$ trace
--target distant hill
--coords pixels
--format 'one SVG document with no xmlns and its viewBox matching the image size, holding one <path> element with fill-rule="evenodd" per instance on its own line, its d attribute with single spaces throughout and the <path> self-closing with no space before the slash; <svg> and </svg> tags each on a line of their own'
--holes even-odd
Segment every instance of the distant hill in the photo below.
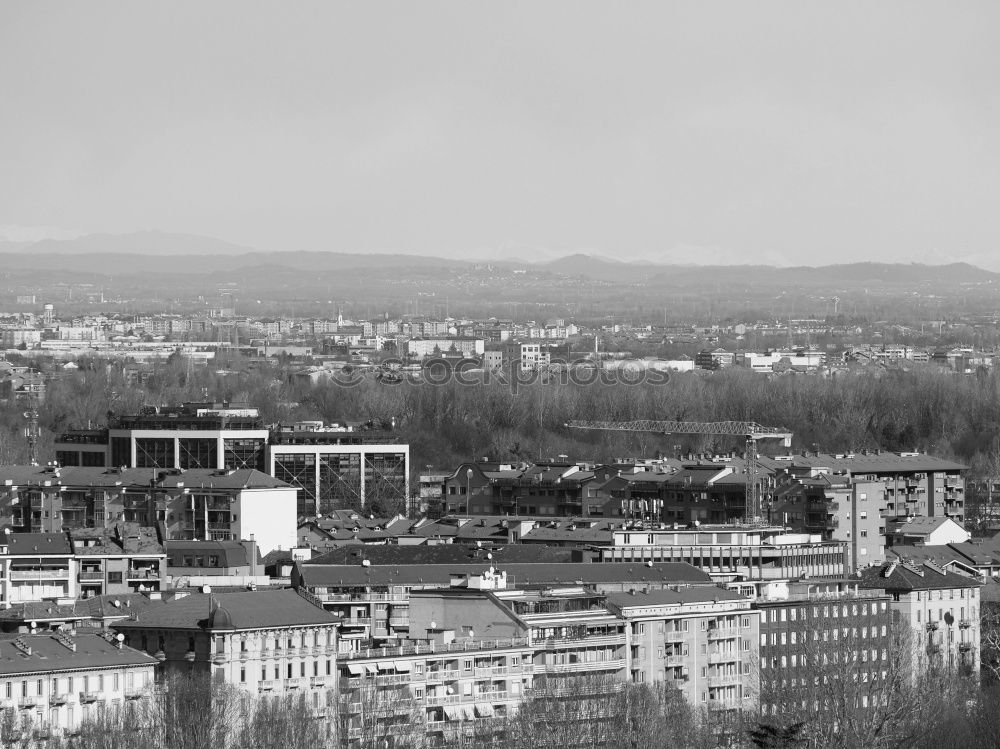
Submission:
<svg viewBox="0 0 1000 749">
<path fill-rule="evenodd" d="M 944 283 L 979 283 L 1000 280 L 1000 274 L 989 271 L 964 263 L 937 265 L 865 262 L 811 267 L 778 268 L 771 266 L 688 266 L 662 269 L 648 279 L 651 286 L 728 284 L 738 287 L 767 285 L 772 286 L 829 286 L 841 283 L 856 285 L 872 285 Z"/>
<path fill-rule="evenodd" d="M 254 248 L 242 246 L 215 238 L 197 235 L 151 231 L 143 231 L 123 234 L 91 234 L 72 239 L 47 239 L 38 241 L 23 247 L 19 251 L 37 254 L 131 254 L 165 256 L 206 255 L 229 255 L 253 252 Z"/>
<path fill-rule="evenodd" d="M 11 271 L 64 271 L 116 276 L 145 273 L 167 273 L 177 275 L 200 273 L 285 273 L 296 270 L 317 273 L 363 273 L 370 270 L 385 277 L 398 273 L 401 281 L 410 275 L 483 264 L 477 260 L 458 260 L 424 255 L 258 250 L 211 237 L 153 231 L 124 234 L 91 234 L 72 239 L 48 239 L 30 243 L 0 241 L 3 267 Z M 754 286 L 834 286 L 839 283 L 858 285 L 1000 282 L 1000 275 L 961 261 L 942 265 L 864 262 L 814 267 L 778 267 L 771 265 L 705 265 L 629 262 L 588 254 L 575 254 L 535 263 L 510 260 L 490 261 L 491 265 L 505 267 L 531 267 L 547 273 L 614 284 L 641 284 L 655 288 L 731 285 L 735 288 Z"/>
</svg>

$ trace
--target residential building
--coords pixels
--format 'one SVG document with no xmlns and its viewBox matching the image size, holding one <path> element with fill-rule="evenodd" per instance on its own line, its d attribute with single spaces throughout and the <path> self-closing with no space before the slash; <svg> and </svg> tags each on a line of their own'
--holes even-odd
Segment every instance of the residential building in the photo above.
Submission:
<svg viewBox="0 0 1000 749">
<path fill-rule="evenodd" d="M 166 587 L 167 574 L 166 553 L 158 527 L 141 526 L 134 523 L 117 522 L 110 528 L 78 528 L 68 532 L 76 565 L 79 596 L 84 599 L 98 596 L 159 591 Z"/>
<path fill-rule="evenodd" d="M 91 527 L 111 527 L 120 521 L 148 526 L 162 523 L 168 540 L 237 540 L 253 538 L 264 551 L 294 545 L 296 534 L 296 488 L 255 469 L 125 469 L 90 467 L 26 466 L 1 466 L 0 471 L 0 518 L 9 526 L 31 532 L 52 532 Z"/>
<path fill-rule="evenodd" d="M 626 622 L 629 636 L 629 669 L 631 681 L 642 683 L 668 683 L 679 689 L 692 706 L 726 710 L 742 710 L 756 707 L 759 613 L 751 608 L 750 600 L 734 591 L 717 588 L 677 586 L 659 590 L 637 589 L 609 594 L 607 599 L 610 610 Z"/>
<path fill-rule="evenodd" d="M 177 594 L 170 600 L 138 612 L 135 617 L 116 623 L 115 628 L 124 634 L 126 644 L 155 657 L 164 673 L 190 673 L 234 686 L 256 695 L 303 694 L 310 708 L 325 711 L 329 693 L 335 687 L 338 619 L 294 591 L 283 589 L 270 591 Z"/>
<path fill-rule="evenodd" d="M 928 517 L 911 516 L 900 519 L 887 519 L 886 524 L 886 532 L 888 543 L 892 546 L 910 546 L 914 545 L 935 546 L 965 543 L 971 539 L 971 533 L 950 517 Z"/>
<path fill-rule="evenodd" d="M 912 659 L 917 669 L 935 665 L 956 669 L 963 673 L 978 674 L 980 666 L 980 595 L 981 581 L 947 570 L 926 559 L 918 562 L 908 560 L 887 562 L 862 572 L 860 588 L 883 591 L 891 597 L 889 605 L 894 621 L 902 624 L 908 632 Z"/>
<path fill-rule="evenodd" d="M 756 598 L 753 605 L 760 615 L 760 652 L 759 667 L 761 711 L 764 715 L 799 709 L 805 704 L 808 709 L 826 709 L 832 695 L 826 693 L 832 679 L 843 676 L 845 671 L 855 674 L 859 684 L 877 683 L 889 667 L 897 641 L 892 630 L 893 622 L 889 607 L 891 597 L 882 591 L 862 588 L 856 578 L 791 580 L 773 597 Z M 857 709 L 867 710 L 869 698 L 862 689 Z"/>
<path fill-rule="evenodd" d="M 341 638 L 352 647 L 364 642 L 374 641 L 382 643 L 398 642 L 417 635 L 411 627 L 411 597 L 414 592 L 463 585 L 490 569 L 494 561 L 485 554 L 481 562 L 451 563 L 390 563 L 376 564 L 366 559 L 340 564 L 324 564 L 322 557 L 296 564 L 292 571 L 291 584 L 321 602 L 326 609 L 342 617 Z M 495 569 L 524 588 L 584 586 L 598 593 L 605 593 L 643 586 L 656 589 L 678 584 L 711 585 L 713 578 L 685 563 L 628 564 L 581 562 L 540 562 L 503 562 Z"/>
<path fill-rule="evenodd" d="M 453 632 L 441 630 L 434 639 L 409 642 L 403 647 L 364 649 L 339 654 L 337 659 L 340 699 L 340 722 L 345 728 L 340 745 L 360 749 L 412 738 L 416 744 L 425 739 L 433 744 L 473 736 L 485 741 L 485 731 L 497 728 L 495 719 L 508 717 L 531 691 L 534 681 L 533 649 L 525 638 L 493 639 L 472 638 L 456 639 Z"/>
<path fill-rule="evenodd" d="M 15 717 L 10 733 L 5 729 L 4 741 L 29 746 L 74 734 L 83 722 L 96 717 L 101 710 L 148 699 L 154 679 L 155 659 L 126 646 L 111 633 L 97 634 L 77 634 L 60 632 L 41 634 L 0 634 L 0 705 Z"/>
</svg>

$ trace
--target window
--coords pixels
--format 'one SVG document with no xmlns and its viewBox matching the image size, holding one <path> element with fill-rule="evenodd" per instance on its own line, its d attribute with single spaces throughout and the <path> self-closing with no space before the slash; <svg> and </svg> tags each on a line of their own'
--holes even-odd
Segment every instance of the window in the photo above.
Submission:
<svg viewBox="0 0 1000 749">
<path fill-rule="evenodd" d="M 210 567 L 219 567 L 219 557 L 216 555 L 210 555 L 208 558 Z"/>
<path fill-rule="evenodd" d="M 246 671 L 245 667 L 241 667 L 240 672 L 240 679 L 241 683 L 245 683 L 246 681 Z"/>
</svg>

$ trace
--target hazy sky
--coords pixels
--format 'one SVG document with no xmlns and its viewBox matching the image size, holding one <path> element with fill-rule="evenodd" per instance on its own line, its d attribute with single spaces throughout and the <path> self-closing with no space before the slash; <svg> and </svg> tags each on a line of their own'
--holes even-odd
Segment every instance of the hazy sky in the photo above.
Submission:
<svg viewBox="0 0 1000 749">
<path fill-rule="evenodd" d="M 211 235 L 261 248 L 531 256 L 583 251 L 623 258 L 661 258 L 688 262 L 988 259 L 1000 254 L 1000 2 L 803 1 L 655 2 L 332 2 L 13 2 L 0 3 L 0 225 L 108 233 L 152 229 Z"/>
</svg>

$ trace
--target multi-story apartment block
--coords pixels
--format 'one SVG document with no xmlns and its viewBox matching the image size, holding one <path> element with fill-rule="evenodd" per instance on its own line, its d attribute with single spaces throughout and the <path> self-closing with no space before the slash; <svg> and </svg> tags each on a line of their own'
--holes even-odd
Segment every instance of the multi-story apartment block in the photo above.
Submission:
<svg viewBox="0 0 1000 749">
<path fill-rule="evenodd" d="M 481 579 L 491 560 L 479 563 L 453 564 L 373 564 L 369 563 L 331 564 L 300 562 L 292 569 L 291 584 L 322 603 L 326 609 L 342 617 L 342 640 L 352 646 L 371 640 L 388 643 L 418 636 L 412 622 L 411 597 L 415 592 L 459 586 L 469 588 L 469 581 Z M 586 562 L 566 563 L 504 563 L 501 574 L 525 588 L 584 586 L 601 594 L 641 586 L 658 589 L 673 585 L 712 585 L 712 577 L 684 563 L 642 565 Z M 521 636 L 522 632 L 507 631 L 504 636 Z"/>
<path fill-rule="evenodd" d="M 0 584 L 3 593 L 0 604 L 4 607 L 28 601 L 72 599 L 78 596 L 78 569 L 68 537 L 62 533 L 7 533 L 0 542 Z"/>
<path fill-rule="evenodd" d="M 270 591 L 178 594 L 161 605 L 147 607 L 128 620 L 113 625 L 124 635 L 127 644 L 154 657 L 165 673 L 175 672 L 191 673 L 232 685 L 253 694 L 272 695 L 293 693 L 305 695 L 308 706 L 325 712 L 328 693 L 335 687 L 338 619 L 290 589 Z"/>
<path fill-rule="evenodd" d="M 165 549 L 157 527 L 146 527 L 118 521 L 112 528 L 83 528 L 70 531 L 69 536 L 77 569 L 78 589 L 81 599 L 110 594 L 146 593 L 160 590 L 166 586 L 167 570 Z"/>
<path fill-rule="evenodd" d="M 607 562 L 685 562 L 706 571 L 717 581 L 747 581 L 780 580 L 804 576 L 826 576 L 843 575 L 847 570 L 848 551 L 844 542 L 821 540 L 820 536 L 790 532 L 782 526 L 732 524 L 726 525 L 700 525 L 687 527 L 633 523 L 612 531 L 612 545 L 599 549 L 600 560 Z"/>
<path fill-rule="evenodd" d="M 34 746 L 74 734 L 85 720 L 96 717 L 100 710 L 147 699 L 154 680 L 155 659 L 126 646 L 112 634 L 74 634 L 59 632 L 44 634 L 0 635 L 0 707 L 13 713 L 16 718 L 11 727 L 12 735 L 5 729 L 4 741 L 21 746 Z"/>
<path fill-rule="evenodd" d="M 876 450 L 856 453 L 834 454 L 807 452 L 795 455 L 785 455 L 762 461 L 769 470 L 800 477 L 813 477 L 825 475 L 850 479 L 853 484 L 878 484 L 882 514 L 887 517 L 926 516 L 930 517 L 943 516 L 951 517 L 961 523 L 964 517 L 964 500 L 965 486 L 962 474 L 966 466 L 917 452 L 904 452 L 898 453 Z"/>
<path fill-rule="evenodd" d="M 716 588 L 678 586 L 674 589 L 652 590 L 646 589 L 608 594 L 609 609 L 626 622 L 629 636 L 629 671 L 632 682 L 665 682 L 679 688 L 691 705 L 724 710 L 740 710 L 756 707 L 759 615 L 751 606 L 749 599 L 733 591 Z"/>
<path fill-rule="evenodd" d="M 140 527 L 133 524 L 117 524 L 113 529 L 90 529 L 59 533 L 7 533 L 0 543 L 0 607 L 5 608 L 22 603 L 46 600 L 58 602 L 110 594 L 125 594 L 158 591 L 164 586 L 166 578 L 165 552 L 156 528 Z"/>
<path fill-rule="evenodd" d="M 882 591 L 861 588 L 857 579 L 807 579 L 788 582 L 779 597 L 755 599 L 753 606 L 760 613 L 760 650 L 759 667 L 761 711 L 765 714 L 800 710 L 804 703 L 808 709 L 826 709 L 832 695 L 828 692 L 831 680 L 856 677 L 858 684 L 876 683 L 889 667 L 888 659 L 894 657 L 895 634 L 889 609 L 890 597 Z M 858 704 L 857 709 L 868 709 L 868 704 Z"/>
<path fill-rule="evenodd" d="M 891 599 L 889 605 L 894 621 L 901 623 L 908 632 L 913 663 L 920 669 L 935 665 L 956 669 L 963 673 L 978 674 L 980 666 L 980 589 L 983 583 L 978 580 L 946 570 L 931 561 L 912 562 L 905 560 L 888 562 L 864 571 L 860 583 L 861 588 L 886 592 Z"/>
<path fill-rule="evenodd" d="M 31 532 L 56 532 L 81 528 L 108 528 L 120 522 L 150 526 L 162 522 L 167 539 L 238 540 L 253 537 L 265 551 L 294 545 L 296 530 L 296 488 L 257 470 L 195 469 L 123 469 L 90 467 L 26 466 L 0 466 L 0 516 L 9 526 Z"/>
<path fill-rule="evenodd" d="M 884 493 L 881 483 L 870 481 L 857 481 L 848 476 L 823 474 L 812 476 L 794 476 L 779 473 L 769 510 L 770 517 L 792 528 L 819 535 L 824 539 L 844 542 L 849 552 L 848 565 L 851 570 L 880 563 L 885 560 L 885 521 L 882 515 Z"/>
<path fill-rule="evenodd" d="M 340 745 L 361 748 L 407 741 L 442 743 L 474 735 L 484 742 L 496 718 L 506 718 L 532 690 L 535 671 L 532 648 L 526 638 L 494 639 L 455 639 L 452 631 L 438 631 L 435 638 L 391 648 L 366 649 L 343 653 L 338 657 L 340 722 L 343 727 Z"/>
</svg>

